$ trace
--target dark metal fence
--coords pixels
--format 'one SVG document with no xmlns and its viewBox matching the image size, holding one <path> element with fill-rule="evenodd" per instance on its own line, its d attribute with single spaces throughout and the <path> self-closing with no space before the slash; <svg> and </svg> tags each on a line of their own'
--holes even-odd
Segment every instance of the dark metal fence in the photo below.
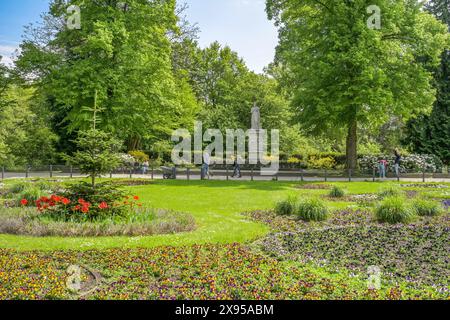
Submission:
<svg viewBox="0 0 450 320">
<path fill-rule="evenodd" d="M 361 181 L 379 181 L 380 177 L 377 169 L 375 167 L 371 172 L 356 170 L 308 170 L 282 167 L 276 175 L 270 176 L 265 176 L 261 175 L 259 166 L 241 166 L 241 174 L 243 179 L 250 180 L 322 181 L 352 181 L 356 180 Z M 65 165 L 50 165 L 46 166 L 30 166 L 14 168 L 1 167 L 1 179 L 14 178 L 50 178 L 54 177 L 73 178 L 82 176 L 78 168 Z M 160 167 L 151 167 L 146 170 L 141 167 L 120 167 L 109 174 L 109 177 L 163 179 L 165 171 Z M 392 172 L 388 172 L 386 178 L 391 180 L 414 179 L 420 179 L 424 182 L 433 179 L 450 179 L 449 173 L 444 173 L 430 172 L 426 170 L 411 172 L 402 172 L 398 177 Z M 210 170 L 211 176 L 207 179 L 218 180 L 231 180 L 234 170 L 232 166 L 212 166 Z M 188 180 L 201 179 L 201 169 L 197 167 L 189 168 L 180 168 L 176 167 L 174 172 L 175 174 L 173 178 Z"/>
</svg>

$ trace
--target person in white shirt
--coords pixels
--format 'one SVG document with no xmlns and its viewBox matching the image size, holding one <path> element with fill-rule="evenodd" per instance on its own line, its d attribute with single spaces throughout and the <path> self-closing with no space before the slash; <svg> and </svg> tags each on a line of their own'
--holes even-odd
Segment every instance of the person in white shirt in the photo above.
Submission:
<svg viewBox="0 0 450 320">
<path fill-rule="evenodd" d="M 204 175 L 209 177 L 207 178 L 209 179 L 210 177 L 210 171 L 209 167 L 210 165 L 211 157 L 209 153 L 210 152 L 205 151 L 204 154 Z"/>
</svg>

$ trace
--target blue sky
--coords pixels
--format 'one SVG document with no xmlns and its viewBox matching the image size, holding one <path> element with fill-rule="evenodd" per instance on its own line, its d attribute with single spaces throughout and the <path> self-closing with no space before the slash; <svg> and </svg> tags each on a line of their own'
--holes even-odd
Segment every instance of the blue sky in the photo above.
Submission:
<svg viewBox="0 0 450 320">
<path fill-rule="evenodd" d="M 188 19 L 193 23 L 197 23 L 201 31 L 199 40 L 200 46 L 204 47 L 216 40 L 223 44 L 227 44 L 245 60 L 249 68 L 257 72 L 261 72 L 265 66 L 273 60 L 275 48 L 277 41 L 277 32 L 272 23 L 266 19 L 264 0 L 185 0 L 189 6 L 187 13 Z M 49 0 L 0 0 L 0 55 L 4 56 L 3 62 L 11 63 L 10 57 L 20 43 L 24 25 L 38 21 L 41 13 L 47 10 Z"/>
</svg>

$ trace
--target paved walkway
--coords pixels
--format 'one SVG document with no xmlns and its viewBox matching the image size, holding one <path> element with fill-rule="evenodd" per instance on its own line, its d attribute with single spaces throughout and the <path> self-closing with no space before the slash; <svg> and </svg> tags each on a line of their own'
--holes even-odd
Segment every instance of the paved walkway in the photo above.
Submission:
<svg viewBox="0 0 450 320">
<path fill-rule="evenodd" d="M 270 176 L 261 176 L 256 174 L 252 177 L 250 172 L 243 172 L 243 177 L 239 179 L 228 177 L 225 170 L 221 171 L 216 170 L 210 180 L 227 181 L 225 180 L 236 181 L 271 181 L 273 180 L 298 182 L 302 181 L 313 182 L 323 181 L 336 182 L 348 182 L 350 178 L 346 177 L 329 176 L 325 179 L 325 175 L 317 175 L 305 174 L 302 179 L 300 172 L 296 174 L 292 172 L 282 171 L 277 178 Z M 151 172 L 145 175 L 139 174 L 113 174 L 111 178 L 125 178 L 148 179 L 163 180 L 163 175 L 159 172 L 155 172 L 152 177 Z M 177 180 L 200 180 L 200 174 L 197 172 L 193 172 L 188 175 L 186 171 L 182 171 L 177 174 Z M 450 183 L 450 177 L 433 177 L 428 174 L 425 177 L 425 182 L 446 182 Z M 16 179 L 25 178 L 27 174 L 23 173 L 5 172 L 4 175 L 4 179 Z M 408 182 L 423 182 L 423 177 L 419 175 L 405 177 L 401 177 L 399 181 Z M 28 178 L 49 178 L 50 176 L 49 172 L 32 172 L 28 174 Z M 53 172 L 52 177 L 55 178 L 69 178 L 71 177 L 70 173 Z M 364 177 L 352 177 L 351 181 L 363 182 L 364 181 L 373 181 L 373 177 L 366 176 Z M 383 181 L 397 181 L 397 178 L 389 177 Z M 80 178 L 85 176 L 73 173 L 72 178 Z M 381 181 L 378 177 L 374 181 Z M 110 174 L 104 177 L 109 178 Z M 229 172 L 229 176 L 233 173 Z"/>
</svg>

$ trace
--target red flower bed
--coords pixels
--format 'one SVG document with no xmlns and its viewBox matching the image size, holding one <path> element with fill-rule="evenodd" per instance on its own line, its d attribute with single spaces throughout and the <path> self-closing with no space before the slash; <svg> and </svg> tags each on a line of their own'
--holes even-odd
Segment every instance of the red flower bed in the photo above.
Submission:
<svg viewBox="0 0 450 320">
<path fill-rule="evenodd" d="M 142 203 L 138 203 L 139 197 L 137 196 L 131 197 L 126 195 L 122 200 L 111 201 L 99 200 L 94 202 L 79 198 L 75 201 L 64 196 L 56 195 L 51 195 L 50 197 L 44 196 L 38 199 L 35 204 L 38 211 L 44 215 L 50 216 L 58 220 L 72 221 L 76 220 L 80 220 L 84 221 L 89 220 L 94 220 L 107 217 L 111 215 L 120 215 L 136 207 L 142 207 Z M 21 202 L 22 206 L 26 206 L 30 203 L 26 199 L 22 199 Z"/>
</svg>

